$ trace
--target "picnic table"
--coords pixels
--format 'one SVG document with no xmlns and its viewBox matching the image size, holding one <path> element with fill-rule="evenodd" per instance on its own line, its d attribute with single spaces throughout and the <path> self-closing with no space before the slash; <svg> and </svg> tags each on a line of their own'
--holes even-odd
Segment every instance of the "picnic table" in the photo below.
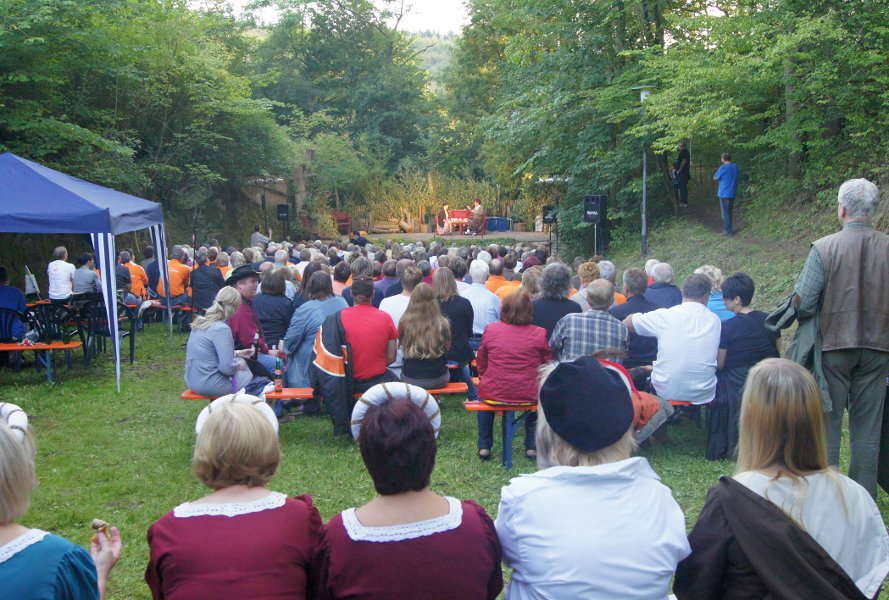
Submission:
<svg viewBox="0 0 889 600">
<path fill-rule="evenodd" d="M 29 351 L 34 351 L 40 362 L 39 355 L 43 352 L 43 358 L 42 363 L 44 364 L 48 383 L 52 383 L 52 352 L 61 350 L 66 351 L 66 359 L 67 369 L 70 370 L 71 366 L 70 350 L 82 347 L 82 342 L 78 341 L 71 341 L 67 342 L 59 341 L 48 343 L 37 343 L 29 345 L 17 343 L 0 343 L 0 352 L 15 352 L 16 372 L 20 371 L 19 353 Z"/>
</svg>

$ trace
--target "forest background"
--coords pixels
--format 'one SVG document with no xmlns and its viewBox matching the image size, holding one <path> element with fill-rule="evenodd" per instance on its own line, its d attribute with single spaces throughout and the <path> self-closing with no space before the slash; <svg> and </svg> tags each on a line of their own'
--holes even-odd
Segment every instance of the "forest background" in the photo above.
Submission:
<svg viewBox="0 0 889 600">
<path fill-rule="evenodd" d="M 245 196 L 248 179 L 273 177 L 290 182 L 301 164 L 311 172 L 306 200 L 290 227 L 295 236 L 331 233 L 330 211 L 337 205 L 361 222 L 410 214 L 428 222 L 442 202 L 460 208 L 478 196 L 494 215 L 507 212 L 530 227 L 554 191 L 537 184 L 539 178 L 559 174 L 559 227 L 565 255 L 590 254 L 592 227 L 582 222 L 581 197 L 595 192 L 608 195 L 612 240 L 637 235 L 640 217 L 642 152 L 649 154 L 649 208 L 656 223 L 676 210 L 668 170 L 681 140 L 688 140 L 692 153 L 692 174 L 706 189 L 725 149 L 742 165 L 741 193 L 748 205 L 788 211 L 814 203 L 832 204 L 838 184 L 848 177 L 868 177 L 885 186 L 889 158 L 889 4 L 864 0 L 467 0 L 468 24 L 459 37 L 409 33 L 398 29 L 404 2 L 357 0 L 256 0 L 252 9 L 276 7 L 281 19 L 270 25 L 257 24 L 249 11 L 237 17 L 224 2 L 196 8 L 183 0 L 0 0 L 0 151 L 9 151 L 76 176 L 163 203 L 171 242 L 190 240 L 193 221 L 199 217 L 202 239 L 217 237 L 240 246 L 258 212 Z M 44 241 L 4 236 L 3 261 L 20 264 Z M 644 85 L 654 92 L 642 105 L 638 89 Z"/>
</svg>

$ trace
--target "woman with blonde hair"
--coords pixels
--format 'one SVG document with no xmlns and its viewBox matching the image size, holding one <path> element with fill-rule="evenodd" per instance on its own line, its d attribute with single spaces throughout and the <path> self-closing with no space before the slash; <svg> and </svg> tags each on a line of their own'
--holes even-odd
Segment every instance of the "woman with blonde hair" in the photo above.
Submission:
<svg viewBox="0 0 889 600">
<path fill-rule="evenodd" d="M 644 457 L 631 457 L 635 448 L 634 415 L 630 380 L 620 369 L 603 364 L 593 357 L 585 356 L 571 362 L 551 363 L 542 369 L 539 388 L 537 439 L 539 471 L 513 479 L 502 491 L 496 525 L 505 564 L 513 570 L 506 596 L 508 600 L 539 598 L 576 598 L 665 599 L 676 564 L 689 553 L 683 512 Z"/>
<path fill-rule="evenodd" d="M 536 265 L 522 272 L 521 281 L 521 288 L 527 292 L 532 300 L 537 298 L 540 293 L 540 288 L 539 281 L 543 271 L 543 267 Z"/>
<path fill-rule="evenodd" d="M 230 598 L 306 598 L 313 550 L 320 530 L 321 518 L 309 495 L 290 497 L 266 488 L 277 471 L 281 457 L 277 434 L 278 424 L 272 409 L 262 399 L 243 394 L 219 398 L 201 412 L 195 426 L 197 437 L 192 464 L 194 475 L 213 492 L 203 498 L 179 505 L 150 526 L 147 537 L 150 553 L 145 579 L 155 599 Z"/>
<path fill-rule="evenodd" d="M 27 415 L 17 406 L 7 403 L 0 403 L 0 589 L 4 598 L 75 600 L 94 600 L 105 598 L 108 576 L 121 554 L 121 537 L 116 527 L 98 533 L 88 552 L 81 547 L 46 531 L 26 528 L 16 522 L 27 513 L 36 481 L 34 458 L 35 450 L 33 434 L 29 428 Z"/>
<path fill-rule="evenodd" d="M 408 306 L 398 324 L 399 340 L 404 358 L 401 381 L 427 389 L 436 389 L 445 386 L 450 379 L 446 355 L 451 346 L 451 330 L 449 321 L 443 317 L 432 287 L 425 283 L 418 283 L 412 292 Z"/>
<path fill-rule="evenodd" d="M 875 598 L 889 570 L 889 536 L 875 502 L 863 487 L 828 466 L 822 401 L 817 384 L 811 374 L 801 366 L 787 359 L 769 358 L 759 363 L 749 373 L 742 398 L 738 460 L 734 477 L 723 477 L 711 490 L 689 539 L 693 553 L 678 567 L 673 590 L 679 599 L 738 598 Z"/>
<path fill-rule="evenodd" d="M 243 388 L 253 377 L 244 359 L 252 357 L 253 348 L 235 351 L 233 334 L 227 322 L 236 312 L 241 302 L 241 295 L 234 287 L 226 286 L 219 290 L 211 307 L 207 309 L 205 315 L 196 317 L 193 322 L 186 349 L 185 374 L 185 383 L 190 390 L 198 394 L 215 398 Z"/>
</svg>

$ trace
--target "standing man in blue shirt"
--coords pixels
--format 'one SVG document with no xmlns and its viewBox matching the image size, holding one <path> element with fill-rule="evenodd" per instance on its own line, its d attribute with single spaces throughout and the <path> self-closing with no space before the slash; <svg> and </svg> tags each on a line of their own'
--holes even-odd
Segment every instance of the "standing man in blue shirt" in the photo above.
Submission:
<svg viewBox="0 0 889 600">
<path fill-rule="evenodd" d="M 739 169 L 736 163 L 731 162 L 731 158 L 730 153 L 724 152 L 721 157 L 723 163 L 714 175 L 714 181 L 718 181 L 718 194 L 724 226 L 724 230 L 722 235 L 733 236 L 732 221 L 732 214 L 733 204 L 736 197 Z"/>
</svg>

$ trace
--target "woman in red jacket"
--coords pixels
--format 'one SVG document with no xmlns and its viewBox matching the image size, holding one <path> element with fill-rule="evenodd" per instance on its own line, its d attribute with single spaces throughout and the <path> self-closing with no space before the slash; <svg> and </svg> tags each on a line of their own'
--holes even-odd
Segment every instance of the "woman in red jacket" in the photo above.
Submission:
<svg viewBox="0 0 889 600">
<path fill-rule="evenodd" d="M 536 404 L 538 393 L 538 368 L 552 359 L 551 352 L 544 329 L 531 324 L 532 318 L 531 300 L 527 291 L 521 289 L 505 298 L 501 308 L 501 321 L 489 324 L 485 329 L 477 356 L 477 365 L 480 377 L 478 391 L 481 399 L 501 403 L 521 403 Z M 494 412 L 478 412 L 478 455 L 481 460 L 490 460 L 493 441 Z M 535 427 L 537 416 L 532 411 L 525 419 L 525 439 L 526 457 L 530 460 L 536 460 Z"/>
</svg>

